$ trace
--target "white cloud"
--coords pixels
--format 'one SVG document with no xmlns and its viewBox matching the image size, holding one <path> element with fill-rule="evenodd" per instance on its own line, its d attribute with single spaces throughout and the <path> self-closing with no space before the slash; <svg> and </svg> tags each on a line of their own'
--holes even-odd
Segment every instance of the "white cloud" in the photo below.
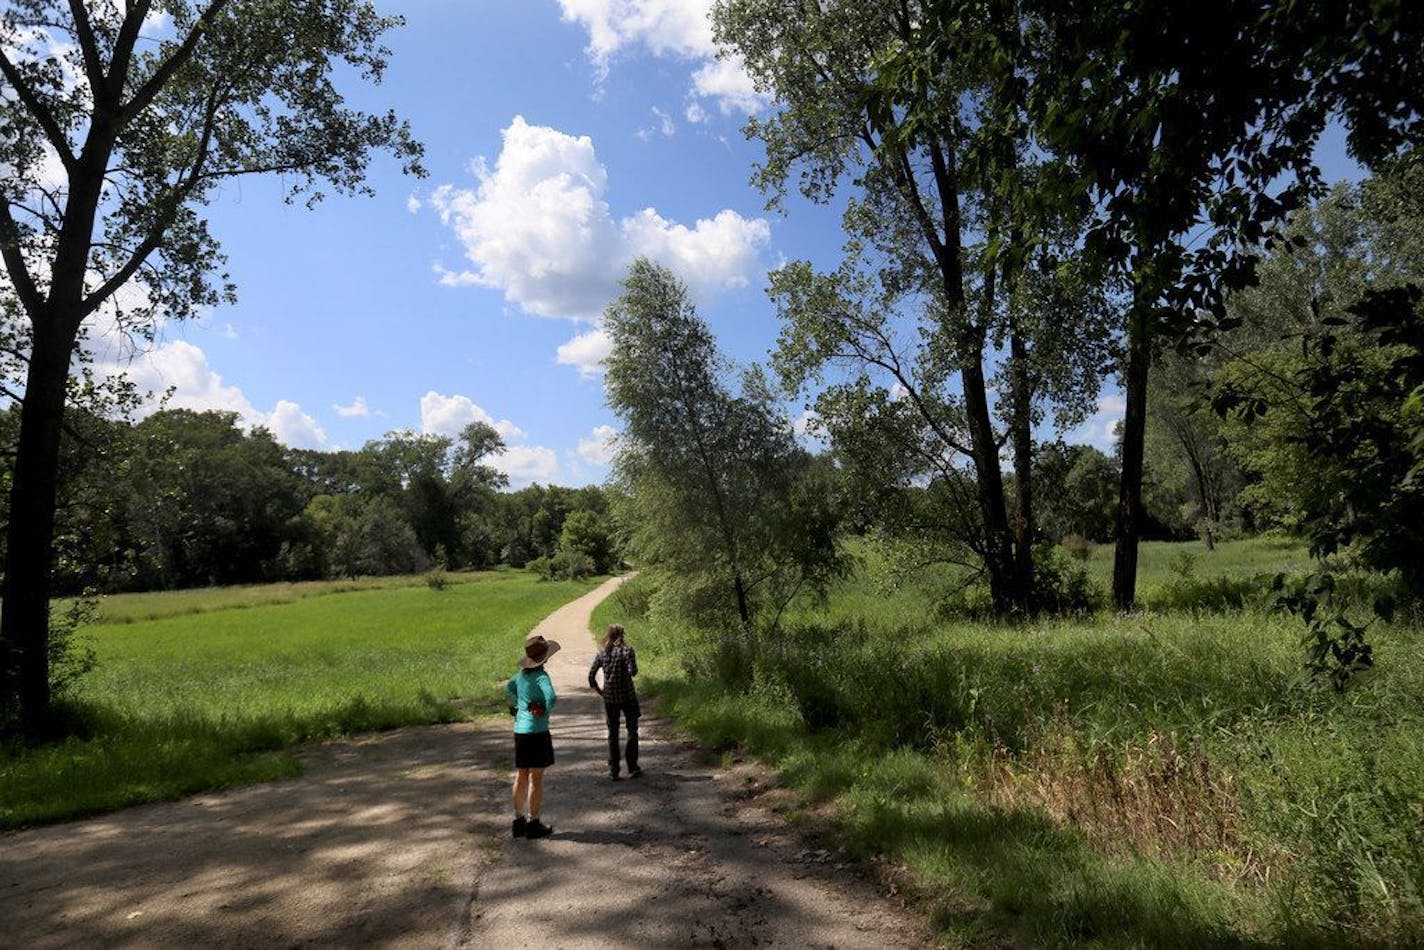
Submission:
<svg viewBox="0 0 1424 950">
<path fill-rule="evenodd" d="M 470 422 L 483 422 L 493 427 L 507 443 L 521 441 L 525 436 L 524 431 L 508 420 L 495 420 L 490 414 L 467 397 L 462 395 L 445 396 L 432 390 L 427 392 L 420 400 L 422 433 L 457 437 Z"/>
<path fill-rule="evenodd" d="M 764 219 L 749 220 L 730 210 L 721 211 L 712 219 L 699 219 L 693 229 L 666 220 L 649 207 L 622 222 L 622 233 L 631 257 L 646 256 L 669 266 L 685 280 L 694 293 L 706 293 L 717 287 L 745 286 L 756 261 L 758 249 L 769 241 L 770 228 Z"/>
<path fill-rule="evenodd" d="M 141 35 L 149 39 L 161 38 L 162 36 L 171 32 L 173 27 L 173 22 L 171 14 L 160 6 L 149 10 L 142 22 L 141 29 Z"/>
<path fill-rule="evenodd" d="M 757 91 L 751 78 L 746 72 L 743 60 L 738 56 L 730 55 L 705 63 L 692 74 L 693 88 L 695 95 L 715 101 L 723 115 L 743 114 L 752 115 L 770 103 L 768 97 Z"/>
<path fill-rule="evenodd" d="M 588 54 L 602 82 L 617 54 L 638 47 L 655 56 L 689 60 L 696 64 L 691 88 L 695 95 L 715 101 L 723 115 L 734 112 L 753 113 L 766 104 L 767 98 L 757 93 L 739 58 L 731 56 L 719 59 L 709 16 L 715 0 L 559 0 L 564 21 L 581 25 L 589 34 Z"/>
<path fill-rule="evenodd" d="M 285 400 L 280 400 L 273 411 L 268 417 L 265 424 L 277 441 L 292 448 L 307 449 L 321 449 L 327 445 L 327 437 L 325 433 L 311 416 L 303 412 L 298 404 Z"/>
<path fill-rule="evenodd" d="M 1113 450 L 1117 440 L 1117 430 L 1125 413 L 1125 397 L 1118 394 L 1110 394 L 1099 398 L 1096 412 L 1083 423 L 1064 434 L 1066 440 L 1075 443 L 1086 443 L 1109 452 Z"/>
<path fill-rule="evenodd" d="M 348 418 L 357 417 L 366 417 L 370 415 L 370 410 L 364 396 L 358 395 L 350 405 L 345 406 L 338 404 L 333 404 L 332 408 L 340 416 Z"/>
<path fill-rule="evenodd" d="M 676 131 L 676 126 L 670 115 L 654 105 L 651 110 L 655 116 L 659 118 L 659 131 L 666 137 L 671 137 L 675 135 Z"/>
<path fill-rule="evenodd" d="M 147 396 L 139 411 L 139 415 L 148 415 L 161 407 L 199 411 L 222 411 L 236 413 L 240 424 L 248 428 L 265 426 L 280 443 L 296 448 L 326 448 L 327 436 L 313 417 L 303 412 L 297 403 L 280 399 L 271 413 L 259 411 L 237 386 L 224 383 L 222 376 L 209 365 L 206 355 L 199 347 L 185 341 L 174 341 L 118 362 L 96 362 L 95 367 L 100 374 L 125 377 Z"/>
<path fill-rule="evenodd" d="M 601 425 L 594 428 L 588 438 L 580 439 L 577 449 L 578 455 L 586 461 L 595 465 L 606 466 L 612 461 L 616 453 L 616 439 L 619 433 L 610 425 Z"/>
<path fill-rule="evenodd" d="M 509 476 L 511 488 L 519 488 L 535 482 L 548 484 L 556 478 L 559 469 L 557 455 L 552 449 L 536 446 L 513 445 L 506 447 L 505 451 L 491 459 L 492 466 Z"/>
<path fill-rule="evenodd" d="M 423 204 L 420 198 L 413 193 L 406 198 L 406 208 L 412 215 L 417 213 L 422 209 Z"/>
<path fill-rule="evenodd" d="M 604 197 L 608 183 L 607 172 L 597 158 L 591 138 L 529 124 L 518 115 L 503 133 L 503 148 L 492 170 L 482 158 L 473 166 L 480 183 L 474 191 L 443 184 L 429 201 L 461 241 L 472 268 L 458 273 L 436 265 L 440 283 L 452 286 L 475 284 L 502 290 L 506 298 L 531 314 L 592 319 L 617 294 L 618 280 L 633 257 L 644 254 L 674 269 L 696 295 L 746 283 L 760 248 L 769 241 L 769 227 L 764 219 L 748 219 L 727 209 L 690 227 L 665 220 L 652 207 L 616 222 Z"/>
<path fill-rule="evenodd" d="M 266 416 L 258 411 L 238 387 L 224 383 L 221 375 L 210 367 L 205 353 L 198 347 L 185 341 L 175 341 L 138 355 L 128 362 L 100 364 L 100 370 L 115 375 L 124 375 L 142 391 L 153 394 L 144 407 L 149 413 L 159 408 L 158 400 L 171 389 L 172 393 L 166 400 L 167 408 L 183 408 L 198 411 L 228 411 L 237 413 L 241 421 L 249 426 L 266 424 Z"/>
<path fill-rule="evenodd" d="M 601 326 L 593 330 L 575 337 L 558 347 L 556 360 L 559 364 L 577 367 L 582 378 L 593 378 L 603 371 L 603 363 L 612 351 L 612 339 Z"/>
<path fill-rule="evenodd" d="M 707 122 L 709 117 L 704 108 L 695 101 L 691 101 L 686 107 L 684 114 L 686 119 L 690 122 L 696 124 L 701 124 Z"/>
<path fill-rule="evenodd" d="M 673 55 L 687 57 L 702 57 L 716 54 L 709 17 L 714 0 L 559 0 L 564 20 L 585 26 L 589 34 L 588 54 L 597 62 L 604 63 L 625 47 L 640 44 L 655 55 Z"/>
</svg>

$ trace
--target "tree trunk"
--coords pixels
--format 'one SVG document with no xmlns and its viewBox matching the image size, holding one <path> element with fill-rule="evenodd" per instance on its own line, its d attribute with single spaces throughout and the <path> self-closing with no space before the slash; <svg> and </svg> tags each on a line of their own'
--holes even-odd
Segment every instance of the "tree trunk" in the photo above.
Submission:
<svg viewBox="0 0 1424 950">
<path fill-rule="evenodd" d="M 996 613 L 1006 614 L 1026 606 L 1025 590 L 1016 569 L 996 439 L 989 413 L 984 376 L 977 349 L 972 349 L 974 356 L 962 365 L 961 375 L 985 535 L 985 565 L 989 580 L 991 597 Z"/>
<path fill-rule="evenodd" d="M 7 689 L 13 689 L 19 704 L 22 727 L 27 735 L 40 735 L 47 725 L 50 702 L 48 651 L 50 581 L 59 453 L 69 365 L 75 334 L 56 331 L 52 320 L 41 321 L 35 332 L 21 415 L 10 501 L 10 519 L 7 531 L 6 571 L 0 615 L 0 643 L 5 651 Z"/>
<path fill-rule="evenodd" d="M 1032 478 L 1032 395 L 1027 366 L 1028 358 L 1026 345 L 1020 333 L 1016 331 L 1011 334 L 1011 439 L 1013 447 L 1016 485 L 1016 508 L 1013 526 L 1016 578 L 1026 602 L 1032 599 L 1034 587 L 1033 537 L 1034 531 Z"/>
<path fill-rule="evenodd" d="M 745 585 L 739 571 L 734 571 L 734 585 L 739 617 L 742 627 L 746 630 L 751 630 L 751 619 Z"/>
<path fill-rule="evenodd" d="M 1134 607 L 1139 541 L 1142 517 L 1142 489 L 1147 389 L 1151 358 L 1151 345 L 1147 309 L 1136 302 L 1129 317 L 1127 362 L 1124 373 L 1125 405 L 1121 451 L 1122 459 L 1119 498 L 1115 530 L 1115 551 L 1113 581 L 1113 600 L 1119 610 L 1130 610 Z"/>
</svg>

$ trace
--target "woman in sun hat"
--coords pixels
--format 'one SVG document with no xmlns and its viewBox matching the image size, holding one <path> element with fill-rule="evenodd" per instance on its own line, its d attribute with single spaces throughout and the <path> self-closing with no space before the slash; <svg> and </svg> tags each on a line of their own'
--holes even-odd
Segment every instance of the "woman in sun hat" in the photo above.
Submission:
<svg viewBox="0 0 1424 950">
<path fill-rule="evenodd" d="M 526 640 L 518 671 L 505 683 L 510 713 L 515 716 L 514 733 L 516 776 L 512 795 L 515 814 L 511 831 L 514 837 L 541 838 L 552 833 L 552 828 L 542 823 L 540 817 L 543 794 L 543 772 L 555 761 L 549 728 L 549 715 L 556 701 L 555 689 L 543 664 L 560 649 L 560 643 L 532 633 Z"/>
</svg>

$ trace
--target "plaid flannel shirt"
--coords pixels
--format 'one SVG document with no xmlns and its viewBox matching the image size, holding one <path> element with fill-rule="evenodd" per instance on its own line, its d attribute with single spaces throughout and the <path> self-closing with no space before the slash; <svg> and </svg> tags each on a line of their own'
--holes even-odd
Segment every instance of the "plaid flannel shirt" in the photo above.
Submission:
<svg viewBox="0 0 1424 950">
<path fill-rule="evenodd" d="M 588 681 L 592 688 L 598 689 L 596 674 L 603 669 L 603 698 L 605 703 L 611 705 L 621 705 L 637 698 L 633 680 L 638 671 L 635 651 L 628 644 L 621 644 L 606 651 L 598 651 L 589 670 Z"/>
</svg>

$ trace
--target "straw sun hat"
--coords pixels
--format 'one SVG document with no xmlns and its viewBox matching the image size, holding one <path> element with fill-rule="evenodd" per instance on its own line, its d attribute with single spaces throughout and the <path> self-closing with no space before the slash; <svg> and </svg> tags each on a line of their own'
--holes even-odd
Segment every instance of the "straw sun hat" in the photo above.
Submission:
<svg viewBox="0 0 1424 950">
<path fill-rule="evenodd" d="M 543 665 L 546 661 L 560 650 L 561 646 L 558 641 L 547 639 L 538 634 L 529 636 L 526 640 L 524 651 L 525 656 L 520 659 L 519 664 L 520 669 L 532 669 Z"/>
</svg>

